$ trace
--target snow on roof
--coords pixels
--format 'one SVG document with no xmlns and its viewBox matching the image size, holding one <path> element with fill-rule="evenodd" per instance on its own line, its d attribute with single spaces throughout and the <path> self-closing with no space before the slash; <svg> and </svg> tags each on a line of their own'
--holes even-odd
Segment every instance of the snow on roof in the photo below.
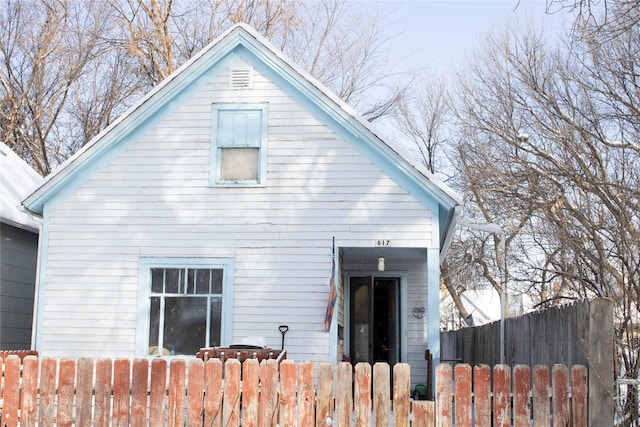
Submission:
<svg viewBox="0 0 640 427">
<path fill-rule="evenodd" d="M 0 222 L 10 224 L 14 226 L 32 231 L 39 231 L 39 223 L 33 216 L 25 210 L 21 204 L 22 200 L 28 196 L 34 189 L 42 183 L 43 178 L 36 172 L 4 143 L 0 142 Z"/>
</svg>

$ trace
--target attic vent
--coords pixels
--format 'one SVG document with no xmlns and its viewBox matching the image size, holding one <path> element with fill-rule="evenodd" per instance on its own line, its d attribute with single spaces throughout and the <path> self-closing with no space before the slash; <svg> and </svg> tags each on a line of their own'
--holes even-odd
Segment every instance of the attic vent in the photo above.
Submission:
<svg viewBox="0 0 640 427">
<path fill-rule="evenodd" d="M 244 89 L 252 87 L 252 80 L 253 68 L 249 67 L 245 67 L 241 68 L 235 68 L 231 69 L 231 89 Z"/>
</svg>

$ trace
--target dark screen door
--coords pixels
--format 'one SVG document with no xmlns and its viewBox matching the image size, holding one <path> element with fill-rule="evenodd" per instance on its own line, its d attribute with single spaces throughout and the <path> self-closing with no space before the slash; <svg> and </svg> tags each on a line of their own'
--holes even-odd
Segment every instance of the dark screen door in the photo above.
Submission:
<svg viewBox="0 0 640 427">
<path fill-rule="evenodd" d="M 365 276 L 367 277 L 350 277 L 350 355 L 353 363 L 362 362 L 368 362 L 372 364 L 376 362 L 387 362 L 392 366 L 400 361 L 400 279 L 383 277 Z"/>
</svg>

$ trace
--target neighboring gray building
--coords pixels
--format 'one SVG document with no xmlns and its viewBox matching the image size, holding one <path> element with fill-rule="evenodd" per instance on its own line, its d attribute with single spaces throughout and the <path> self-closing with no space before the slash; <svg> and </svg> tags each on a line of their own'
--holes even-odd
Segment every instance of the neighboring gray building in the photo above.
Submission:
<svg viewBox="0 0 640 427">
<path fill-rule="evenodd" d="M 21 202 L 33 188 L 40 184 L 42 179 L 36 172 L 3 143 L 0 142 L 0 350 L 30 349 L 37 259 L 39 223 L 33 216 L 22 209 Z"/>
</svg>

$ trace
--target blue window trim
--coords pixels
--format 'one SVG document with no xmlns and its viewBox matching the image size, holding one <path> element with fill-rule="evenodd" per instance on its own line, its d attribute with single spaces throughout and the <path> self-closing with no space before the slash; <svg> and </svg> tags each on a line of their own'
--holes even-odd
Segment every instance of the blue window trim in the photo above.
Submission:
<svg viewBox="0 0 640 427">
<path fill-rule="evenodd" d="M 143 257 L 139 261 L 139 274 L 137 307 L 135 353 L 136 357 L 154 357 L 148 356 L 149 338 L 149 330 L 151 283 L 151 268 L 190 268 L 223 269 L 223 286 L 221 324 L 221 346 L 227 346 L 231 345 L 233 330 L 233 306 L 234 284 L 234 258 L 177 258 Z"/>
<path fill-rule="evenodd" d="M 212 103 L 211 128 L 210 163 L 210 175 L 209 182 L 210 186 L 237 187 L 261 187 L 266 185 L 267 153 L 268 129 L 268 103 Z M 261 112 L 261 123 L 259 148 L 258 181 L 250 180 L 220 180 L 220 149 L 226 146 L 217 139 L 219 111 L 249 111 L 256 111 L 257 110 Z"/>
</svg>

